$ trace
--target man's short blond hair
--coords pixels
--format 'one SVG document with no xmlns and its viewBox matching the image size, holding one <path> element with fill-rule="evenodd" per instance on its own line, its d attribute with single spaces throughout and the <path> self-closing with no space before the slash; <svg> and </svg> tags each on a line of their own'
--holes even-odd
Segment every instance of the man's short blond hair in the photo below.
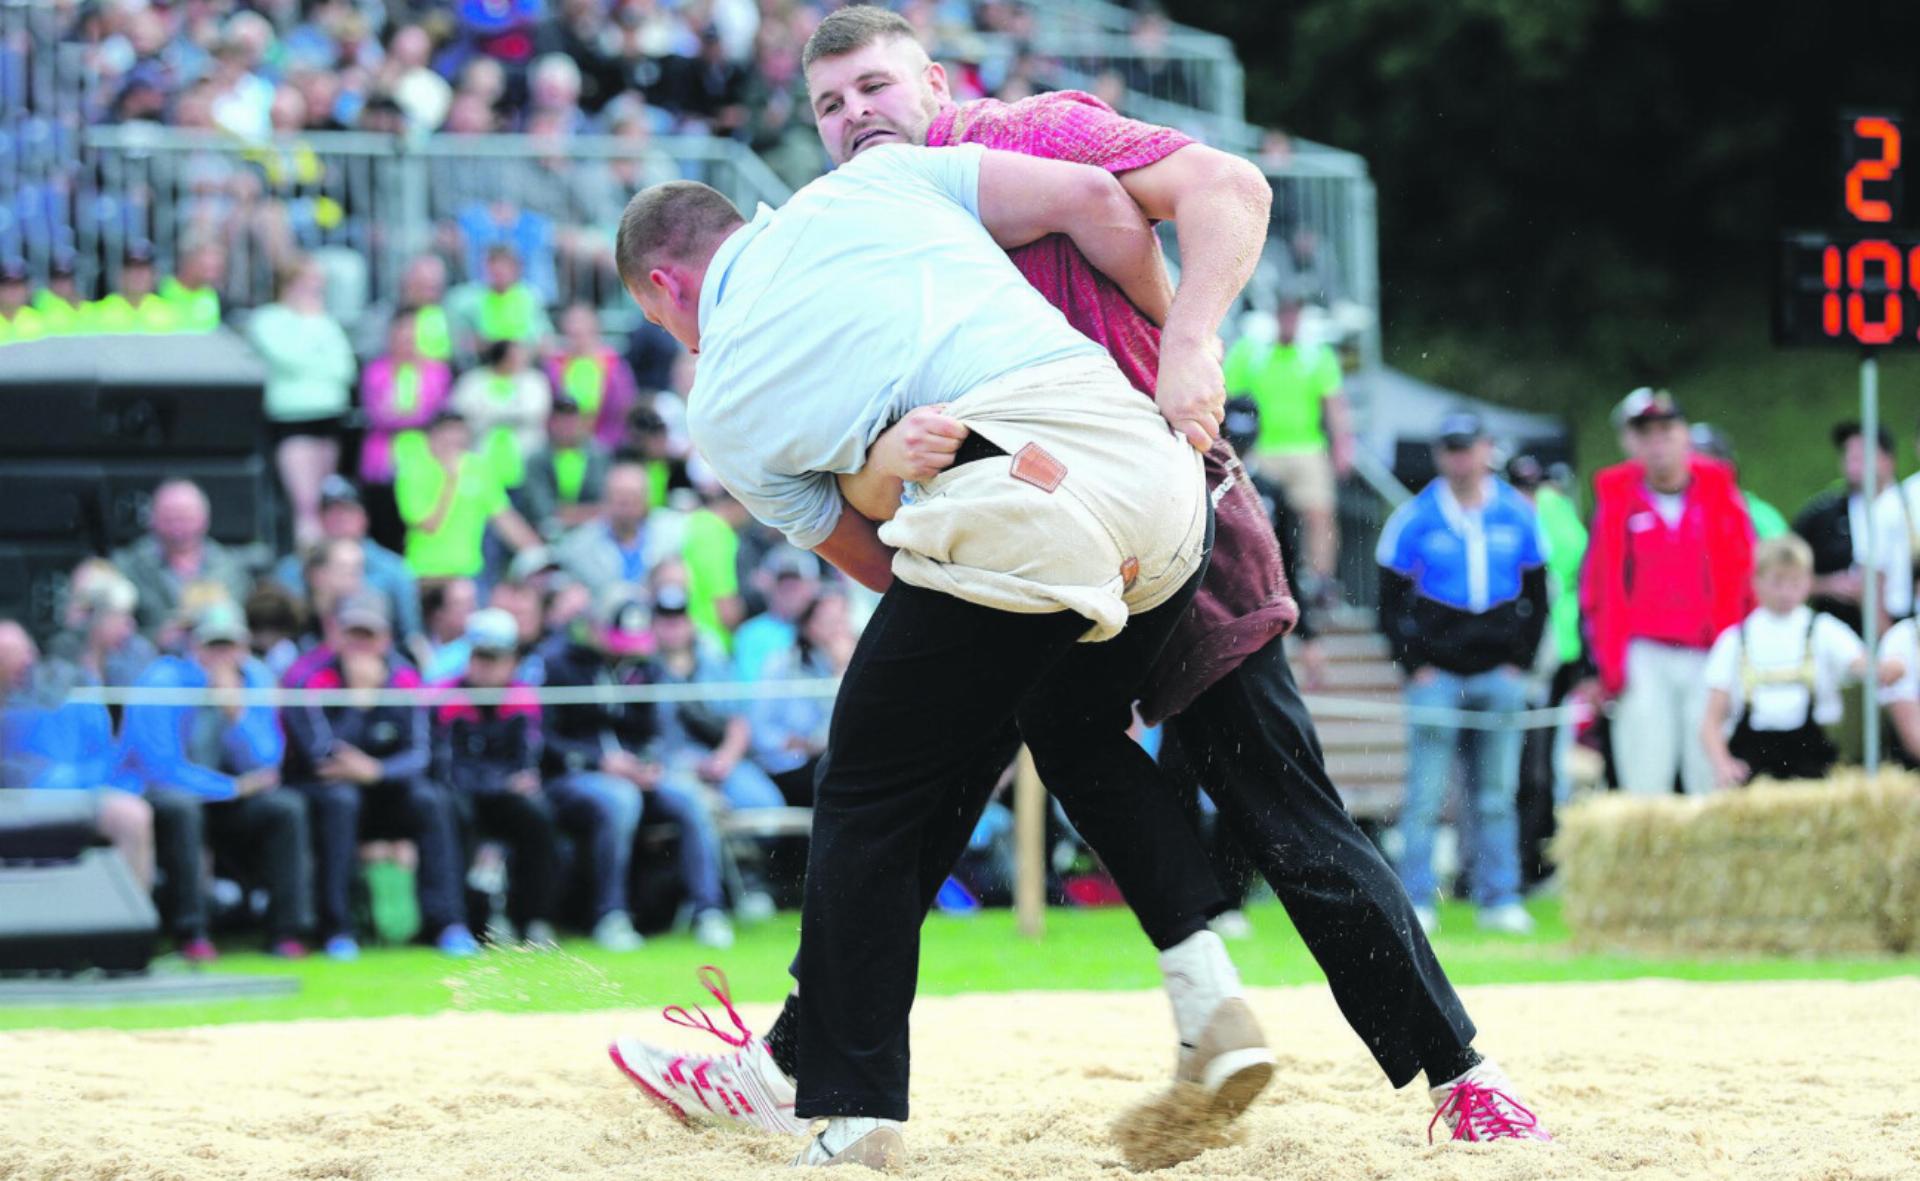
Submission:
<svg viewBox="0 0 1920 1181">
<path fill-rule="evenodd" d="M 1790 534 L 1760 542 L 1755 549 L 1754 570 L 1756 578 L 1775 573 L 1802 572 L 1810 574 L 1814 571 L 1814 558 L 1810 545 L 1799 536 Z"/>
<path fill-rule="evenodd" d="M 723 195 L 706 185 L 689 181 L 673 181 L 648 187 L 632 197 L 621 218 L 616 241 L 616 266 L 622 282 L 630 289 L 659 262 L 668 260 L 686 263 L 704 259 L 716 245 L 745 221 L 735 206 Z"/>
<path fill-rule="evenodd" d="M 803 73 L 820 59 L 842 57 L 884 40 L 904 38 L 918 44 L 918 38 L 911 24 L 895 12 L 869 4 L 854 4 L 831 13 L 822 20 L 804 46 L 801 61 Z"/>
</svg>

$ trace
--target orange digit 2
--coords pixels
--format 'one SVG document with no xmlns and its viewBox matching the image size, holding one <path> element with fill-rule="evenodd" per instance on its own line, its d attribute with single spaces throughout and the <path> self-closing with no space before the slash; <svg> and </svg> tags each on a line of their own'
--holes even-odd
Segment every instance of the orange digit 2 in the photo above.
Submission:
<svg viewBox="0 0 1920 1181">
<path fill-rule="evenodd" d="M 1854 120 L 1853 131 L 1861 140 L 1879 140 L 1880 152 L 1878 159 L 1862 159 L 1852 166 L 1845 177 L 1845 201 L 1848 211 L 1862 222 L 1885 223 L 1892 220 L 1892 208 L 1888 201 L 1868 198 L 1864 195 L 1864 184 L 1891 180 L 1901 163 L 1901 136 L 1898 128 L 1888 119 L 1880 117 L 1861 117 Z"/>
</svg>

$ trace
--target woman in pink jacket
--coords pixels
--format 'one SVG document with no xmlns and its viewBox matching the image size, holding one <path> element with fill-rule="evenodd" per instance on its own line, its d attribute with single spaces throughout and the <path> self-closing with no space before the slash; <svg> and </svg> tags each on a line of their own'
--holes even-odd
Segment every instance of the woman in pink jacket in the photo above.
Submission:
<svg viewBox="0 0 1920 1181">
<path fill-rule="evenodd" d="M 388 329 L 388 351 L 363 369 L 360 391 L 361 406 L 366 418 L 366 431 L 361 450 L 359 472 L 372 535 L 383 545 L 397 550 L 404 540 L 404 531 L 394 499 L 395 450 L 425 446 L 425 427 L 449 401 L 452 381 L 447 363 L 422 356 L 417 346 L 416 313 L 408 308 L 396 313 Z"/>
</svg>

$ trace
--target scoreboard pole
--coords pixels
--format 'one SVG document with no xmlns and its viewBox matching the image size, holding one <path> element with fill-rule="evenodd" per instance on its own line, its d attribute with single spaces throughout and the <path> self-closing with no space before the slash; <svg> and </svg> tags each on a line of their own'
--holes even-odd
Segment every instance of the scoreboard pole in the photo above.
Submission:
<svg viewBox="0 0 1920 1181">
<path fill-rule="evenodd" d="M 1879 387 L 1877 358 L 1870 348 L 1862 354 L 1860 370 L 1861 428 L 1867 459 L 1863 467 L 1862 497 L 1866 510 L 1867 528 L 1863 555 L 1865 568 L 1862 605 L 1864 637 L 1869 663 L 1863 680 L 1864 746 L 1863 754 L 1866 773 L 1871 777 L 1877 776 L 1880 762 L 1882 729 L 1879 706 L 1880 688 L 1878 673 L 1879 594 L 1874 513 L 1878 492 Z"/>
</svg>

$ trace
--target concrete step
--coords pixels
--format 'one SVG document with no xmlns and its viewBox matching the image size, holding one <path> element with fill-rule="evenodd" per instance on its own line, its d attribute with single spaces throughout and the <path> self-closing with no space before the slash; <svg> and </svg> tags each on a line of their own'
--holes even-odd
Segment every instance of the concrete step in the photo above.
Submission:
<svg viewBox="0 0 1920 1181">
<path fill-rule="evenodd" d="M 1397 667 L 1385 661 L 1355 661 L 1351 662 L 1330 662 L 1326 667 L 1321 682 L 1316 691 L 1329 696 L 1350 696 L 1360 691 L 1389 692 L 1398 694 L 1402 686 L 1402 677 Z"/>
<path fill-rule="evenodd" d="M 1404 749 L 1392 750 L 1348 751 L 1327 751 L 1326 764 L 1328 772 L 1335 784 L 1345 788 L 1350 782 L 1354 784 L 1388 782 L 1403 785 L 1406 771 L 1406 753 Z"/>
<path fill-rule="evenodd" d="M 1324 659 L 1329 662 L 1374 661 L 1390 661 L 1391 651 L 1384 637 L 1372 632 L 1341 632 L 1321 635 L 1315 640 Z M 1290 658 L 1297 660 L 1298 642 L 1291 642 L 1288 649 Z"/>
<path fill-rule="evenodd" d="M 1338 751 L 1404 750 L 1407 736 L 1405 726 L 1394 722 L 1357 720 L 1328 717 L 1316 719 L 1316 729 L 1324 750 L 1330 753 Z"/>
</svg>

